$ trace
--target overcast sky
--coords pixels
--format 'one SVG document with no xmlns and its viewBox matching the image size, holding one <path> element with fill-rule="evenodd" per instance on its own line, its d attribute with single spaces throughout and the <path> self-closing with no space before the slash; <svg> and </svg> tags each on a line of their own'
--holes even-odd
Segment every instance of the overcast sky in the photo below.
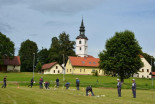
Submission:
<svg viewBox="0 0 155 104">
<path fill-rule="evenodd" d="M 87 38 L 88 36 L 88 54 L 98 57 L 99 52 L 100 52 L 105 48 L 105 44 L 106 40 L 113 36 L 117 32 L 126 30 L 130 30 L 134 32 L 137 40 L 138 40 L 141 47 L 143 51 L 151 55 L 155 56 L 155 0 L 0 0 L 0 31 L 12 40 L 15 44 L 16 51 L 15 54 L 16 56 L 20 47 L 21 42 L 25 41 L 25 40 L 29 39 L 37 43 L 39 49 L 45 48 L 49 48 L 51 43 L 51 38 L 55 36 L 59 36 L 60 33 L 65 32 L 70 35 L 70 39 L 75 41 L 75 39 L 79 34 L 79 29 L 81 22 L 83 16 L 86 33 Z"/>
</svg>

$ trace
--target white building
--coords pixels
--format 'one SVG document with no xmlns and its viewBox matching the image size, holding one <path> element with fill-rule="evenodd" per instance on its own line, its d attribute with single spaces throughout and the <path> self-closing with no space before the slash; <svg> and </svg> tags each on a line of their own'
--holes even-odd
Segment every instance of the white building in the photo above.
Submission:
<svg viewBox="0 0 155 104">
<path fill-rule="evenodd" d="M 140 68 L 138 73 L 136 75 L 135 73 L 133 77 L 144 78 L 151 78 L 151 74 L 150 76 L 151 69 L 152 67 L 142 55 L 140 55 L 141 61 L 143 62 L 144 66 L 141 68 Z"/>
<path fill-rule="evenodd" d="M 53 63 L 44 64 L 42 67 L 43 73 L 46 74 L 62 74 L 63 68 L 56 62 L 51 62 Z"/>
<path fill-rule="evenodd" d="M 81 26 L 80 27 L 80 31 L 79 29 L 80 33 L 80 34 L 81 35 L 77 36 L 76 41 L 76 55 L 82 57 L 87 57 L 88 55 L 88 39 L 85 35 L 85 29 L 83 21 L 83 20 L 82 18 Z"/>
<path fill-rule="evenodd" d="M 14 56 L 13 59 L 7 58 L 3 60 L 3 64 L 0 64 L 0 72 L 20 72 L 21 63 L 20 60 L 20 56 Z"/>
</svg>

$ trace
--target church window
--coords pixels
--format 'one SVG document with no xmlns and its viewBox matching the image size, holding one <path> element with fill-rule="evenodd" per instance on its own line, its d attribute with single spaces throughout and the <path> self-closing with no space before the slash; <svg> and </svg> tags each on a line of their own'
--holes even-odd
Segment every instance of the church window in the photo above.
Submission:
<svg viewBox="0 0 155 104">
<path fill-rule="evenodd" d="M 81 44 L 82 43 L 80 39 L 79 44 Z"/>
</svg>

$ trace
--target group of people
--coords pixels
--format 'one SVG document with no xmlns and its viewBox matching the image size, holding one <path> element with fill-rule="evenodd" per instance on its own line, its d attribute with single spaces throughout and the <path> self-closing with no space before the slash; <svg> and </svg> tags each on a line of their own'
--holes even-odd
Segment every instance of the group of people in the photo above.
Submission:
<svg viewBox="0 0 155 104">
<path fill-rule="evenodd" d="M 133 79 L 132 82 L 132 88 L 133 98 L 136 98 L 136 86 L 135 79 Z M 120 81 L 120 79 L 117 79 L 118 82 L 117 85 L 118 97 L 121 97 L 121 89 L 122 85 Z"/>
<path fill-rule="evenodd" d="M 132 88 L 133 98 L 136 98 L 136 86 L 135 79 L 133 79 L 132 82 Z M 122 82 L 121 84 L 120 79 L 117 79 L 118 83 L 117 84 L 118 97 L 121 97 L 121 92 Z M 89 85 L 86 89 L 86 96 L 88 96 L 88 93 L 91 92 L 91 96 L 94 96 L 94 94 L 91 86 Z M 43 77 L 41 77 L 39 81 L 39 85 L 40 89 L 43 89 Z M 3 79 L 3 83 L 2 88 L 6 88 L 7 83 L 6 85 L 6 83 L 7 79 L 6 81 L 7 76 L 6 75 Z M 77 90 L 81 90 L 79 89 L 80 83 L 80 81 L 77 77 L 76 79 L 76 86 Z M 50 83 L 46 81 L 44 84 L 46 89 L 49 89 L 49 85 Z M 29 84 L 28 87 L 31 86 L 32 89 L 32 87 L 34 82 L 34 78 L 32 78 L 30 82 L 30 86 Z M 57 78 L 56 81 L 56 87 L 59 88 L 59 78 Z M 70 84 L 68 81 L 65 85 L 65 86 L 67 90 L 70 86 Z"/>
</svg>

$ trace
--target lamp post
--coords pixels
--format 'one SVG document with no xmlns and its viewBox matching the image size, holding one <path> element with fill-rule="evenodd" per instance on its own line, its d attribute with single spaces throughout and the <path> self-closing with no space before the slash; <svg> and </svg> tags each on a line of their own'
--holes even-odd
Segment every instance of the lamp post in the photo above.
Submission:
<svg viewBox="0 0 155 104">
<path fill-rule="evenodd" d="M 152 60 L 153 56 L 151 56 L 151 72 L 152 84 L 153 87 L 153 76 L 152 71 L 153 73 L 152 69 L 153 71 L 152 64 Z"/>
<path fill-rule="evenodd" d="M 33 79 L 34 77 L 34 70 L 35 58 L 35 53 L 33 53 L 34 57 L 33 58 Z"/>
</svg>

